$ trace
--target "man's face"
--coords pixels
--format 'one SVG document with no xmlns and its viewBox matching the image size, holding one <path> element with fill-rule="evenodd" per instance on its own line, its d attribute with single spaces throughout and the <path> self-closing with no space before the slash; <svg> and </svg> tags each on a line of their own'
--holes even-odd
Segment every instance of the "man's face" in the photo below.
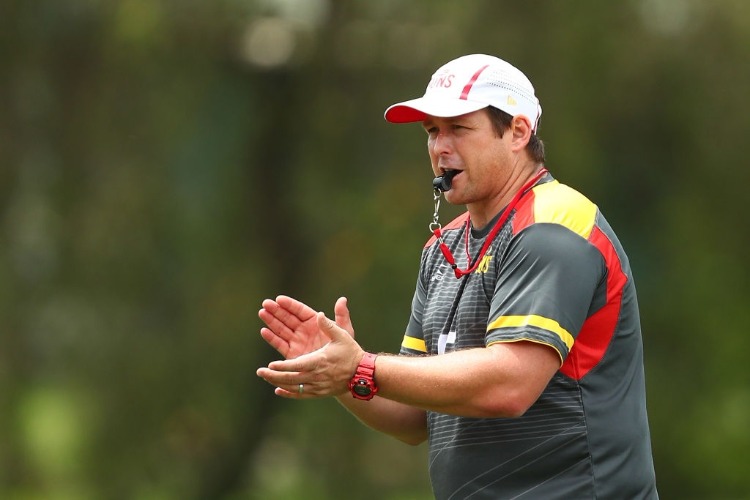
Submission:
<svg viewBox="0 0 750 500">
<path fill-rule="evenodd" d="M 478 208 L 492 203 L 493 198 L 502 193 L 504 184 L 507 182 L 512 160 L 509 147 L 511 133 L 505 133 L 502 138 L 497 135 L 486 110 L 483 109 L 472 113 L 450 118 L 428 117 L 422 124 L 428 134 L 428 149 L 433 171 L 437 177 L 449 170 L 459 170 L 458 174 L 453 177 L 451 190 L 445 193 L 446 200 L 452 204 L 477 205 Z"/>
</svg>

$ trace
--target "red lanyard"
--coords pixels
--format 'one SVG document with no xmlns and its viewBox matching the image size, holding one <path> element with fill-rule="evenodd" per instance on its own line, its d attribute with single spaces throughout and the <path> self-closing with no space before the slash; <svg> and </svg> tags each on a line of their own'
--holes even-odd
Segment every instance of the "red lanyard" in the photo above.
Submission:
<svg viewBox="0 0 750 500">
<path fill-rule="evenodd" d="M 441 252 L 454 271 L 456 278 L 460 278 L 475 271 L 489 248 L 492 242 L 508 218 L 510 214 L 526 193 L 548 172 L 546 168 L 543 168 L 516 193 L 499 218 L 486 238 L 478 256 L 471 267 L 467 269 L 460 269 L 456 263 L 453 254 L 443 240 L 442 235 L 441 227 L 437 220 L 437 212 L 439 205 L 439 195 L 436 190 L 436 207 L 434 217 L 434 222 L 430 225 L 433 233 L 438 241 Z M 471 264 L 471 257 L 469 251 L 469 241 L 471 225 L 469 216 L 466 221 L 465 240 L 467 259 L 468 264 Z"/>
</svg>

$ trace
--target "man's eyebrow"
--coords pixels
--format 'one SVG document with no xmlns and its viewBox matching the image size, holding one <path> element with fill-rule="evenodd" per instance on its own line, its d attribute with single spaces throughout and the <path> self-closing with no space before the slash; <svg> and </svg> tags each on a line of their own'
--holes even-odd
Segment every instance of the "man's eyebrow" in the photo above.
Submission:
<svg viewBox="0 0 750 500">
<path fill-rule="evenodd" d="M 470 119 L 465 115 L 458 115 L 460 116 L 448 117 L 444 119 L 450 124 L 462 123 L 466 123 L 470 121 Z"/>
</svg>

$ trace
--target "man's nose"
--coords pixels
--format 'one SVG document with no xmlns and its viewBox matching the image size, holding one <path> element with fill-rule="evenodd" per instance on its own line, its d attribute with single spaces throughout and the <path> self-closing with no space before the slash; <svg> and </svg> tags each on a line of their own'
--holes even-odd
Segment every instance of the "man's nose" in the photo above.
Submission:
<svg viewBox="0 0 750 500">
<path fill-rule="evenodd" d="M 433 145 L 433 150 L 435 154 L 440 155 L 445 154 L 449 154 L 452 150 L 452 141 L 449 134 L 443 132 L 439 132 L 436 136 Z"/>
</svg>

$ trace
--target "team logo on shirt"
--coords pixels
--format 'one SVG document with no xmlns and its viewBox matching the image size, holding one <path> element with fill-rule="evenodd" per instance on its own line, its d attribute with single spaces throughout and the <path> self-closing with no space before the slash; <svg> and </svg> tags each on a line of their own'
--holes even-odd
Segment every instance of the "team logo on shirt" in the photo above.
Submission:
<svg viewBox="0 0 750 500">
<path fill-rule="evenodd" d="M 490 255 L 484 255 L 477 268 L 476 273 L 480 273 L 484 274 L 488 272 L 491 261 L 493 257 Z"/>
</svg>

